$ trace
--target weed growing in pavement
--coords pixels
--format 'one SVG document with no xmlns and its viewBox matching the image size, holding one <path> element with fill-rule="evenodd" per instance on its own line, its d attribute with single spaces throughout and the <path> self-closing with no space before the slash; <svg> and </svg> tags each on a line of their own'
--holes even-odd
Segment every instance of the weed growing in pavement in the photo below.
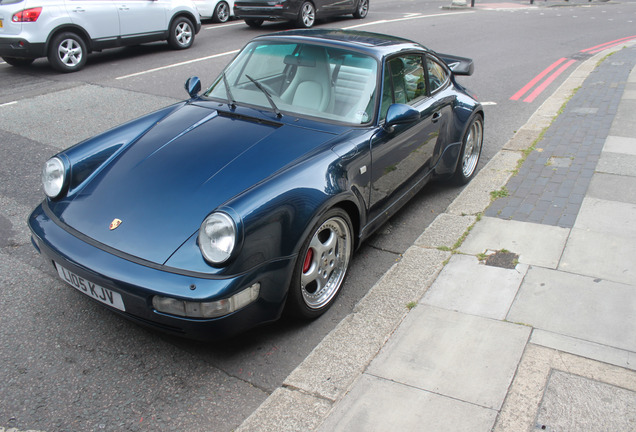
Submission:
<svg viewBox="0 0 636 432">
<path fill-rule="evenodd" d="M 500 190 L 492 191 L 490 193 L 492 201 L 493 200 L 509 196 L 509 193 L 505 185 Z"/>
<path fill-rule="evenodd" d="M 411 301 L 406 304 L 407 309 L 411 310 L 417 306 L 417 302 L 413 301 Z"/>
</svg>

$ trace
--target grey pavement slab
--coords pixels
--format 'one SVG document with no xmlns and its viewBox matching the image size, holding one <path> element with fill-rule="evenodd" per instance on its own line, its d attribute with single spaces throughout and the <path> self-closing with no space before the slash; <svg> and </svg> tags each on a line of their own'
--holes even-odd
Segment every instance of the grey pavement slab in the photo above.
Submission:
<svg viewBox="0 0 636 432">
<path fill-rule="evenodd" d="M 636 203 L 628 203 L 588 197 L 586 197 L 577 218 L 574 228 L 583 230 L 600 232 L 621 235 L 636 239 Z"/>
<path fill-rule="evenodd" d="M 356 383 L 352 390 L 338 405 L 318 430 L 322 432 L 372 432 L 429 430 L 443 432 L 487 432 L 491 430 L 497 415 L 497 411 L 481 407 L 402 384 L 365 374 Z"/>
<path fill-rule="evenodd" d="M 636 137 L 636 121 L 634 121 L 634 112 L 636 112 L 636 100 L 624 98 L 620 103 L 616 114 L 610 128 L 610 135 L 614 136 L 631 137 Z"/>
<path fill-rule="evenodd" d="M 629 351 L 636 352 L 636 298 L 633 286 L 533 266 L 528 271 L 506 320 L 511 322 L 520 323 L 551 332 Z"/>
<path fill-rule="evenodd" d="M 368 368 L 366 373 L 486 408 L 498 410 L 502 404 L 530 334 L 530 327 L 459 313 L 420 304 L 407 317 Z"/>
<path fill-rule="evenodd" d="M 422 302 L 429 305 L 459 312 L 495 319 L 504 320 L 528 269 L 528 264 L 518 264 L 515 269 L 506 269 L 484 265 L 475 256 L 455 254 L 444 268 L 431 287 L 424 296 Z"/>
<path fill-rule="evenodd" d="M 593 427 L 603 426 L 605 422 L 591 424 L 586 427 L 573 429 L 549 428 L 545 425 L 537 424 L 538 412 L 543 400 L 547 386 L 553 371 L 558 370 L 563 371 L 598 382 L 628 390 L 632 392 L 636 391 L 636 375 L 634 371 L 573 355 L 552 349 L 539 346 L 529 343 L 525 351 L 518 368 L 504 405 L 497 419 L 493 432 L 525 431 L 543 430 L 550 431 L 580 431 L 597 430 Z M 634 429 L 619 429 L 607 428 L 603 431 L 630 431 Z M 546 426 L 544 430 L 540 428 Z"/>
<path fill-rule="evenodd" d="M 636 177 L 636 155 L 608 152 L 603 152 L 598 162 L 596 169 L 597 172 L 601 172 L 626 176 Z"/>
<path fill-rule="evenodd" d="M 558 269 L 566 272 L 584 275 L 596 278 L 633 285 L 636 285 L 636 269 L 634 265 L 634 258 L 636 254 L 636 243 L 634 237 L 627 237 L 623 235 L 599 231 L 593 231 L 573 228 Z"/>
<path fill-rule="evenodd" d="M 600 278 L 612 281 L 632 284 L 636 284 L 636 268 L 633 257 L 636 252 L 636 203 L 628 203 L 588 197 L 584 201 L 582 207 L 563 254 L 562 260 L 558 268 L 562 270 Z"/>
<path fill-rule="evenodd" d="M 609 152 L 636 155 L 636 137 L 608 136 L 606 140 L 603 148 L 603 152 Z"/>
<path fill-rule="evenodd" d="M 547 387 L 537 418 L 537 428 L 550 431 L 586 431 L 593 432 L 616 431 L 628 431 L 636 429 L 636 392 L 557 370 L 553 370 L 549 379 Z"/>
<path fill-rule="evenodd" d="M 603 199 L 613 201 L 623 202 L 636 204 L 636 177 L 622 176 L 613 174 L 599 173 L 595 173 L 592 179 L 588 190 L 587 197 Z"/>
<path fill-rule="evenodd" d="M 460 252 L 475 255 L 491 250 L 495 251 L 503 249 L 519 254 L 519 262 L 527 264 L 551 268 L 556 268 L 566 243 L 570 230 L 566 228 L 494 218 L 484 217 L 473 229 L 459 249 Z"/>
<path fill-rule="evenodd" d="M 629 369 L 636 370 L 636 353 L 611 347 L 604 345 L 539 329 L 534 329 L 530 341 L 531 343 L 554 349 L 587 358 Z"/>
</svg>

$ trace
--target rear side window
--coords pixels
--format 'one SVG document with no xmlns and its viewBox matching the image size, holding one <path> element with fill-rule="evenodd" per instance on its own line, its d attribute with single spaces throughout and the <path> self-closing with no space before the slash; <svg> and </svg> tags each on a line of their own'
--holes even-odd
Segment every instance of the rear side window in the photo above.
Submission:
<svg viewBox="0 0 636 432">
<path fill-rule="evenodd" d="M 443 86 L 448 78 L 449 75 L 444 67 L 437 62 L 431 59 L 432 58 L 427 58 L 427 65 L 429 80 L 429 84 L 431 93 L 435 92 L 435 91 Z"/>
</svg>

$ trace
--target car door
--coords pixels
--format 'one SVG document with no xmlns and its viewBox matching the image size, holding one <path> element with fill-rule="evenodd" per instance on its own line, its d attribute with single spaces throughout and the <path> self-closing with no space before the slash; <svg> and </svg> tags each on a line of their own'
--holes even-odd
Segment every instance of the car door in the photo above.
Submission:
<svg viewBox="0 0 636 432">
<path fill-rule="evenodd" d="M 383 91 L 380 112 L 380 121 L 384 122 L 390 105 L 395 103 L 408 105 L 420 113 L 417 118 L 409 123 L 383 127 L 372 139 L 371 144 L 372 167 L 370 199 L 369 220 L 392 214 L 391 208 L 398 202 L 430 172 L 437 145 L 442 119 L 446 115 L 444 107 L 439 104 L 437 98 L 431 95 L 428 85 L 425 55 L 418 53 L 390 58 L 385 64 L 383 70 Z"/>
<path fill-rule="evenodd" d="M 354 0 L 317 0 L 316 5 L 321 16 L 342 14 L 350 12 L 353 8 Z"/>
<path fill-rule="evenodd" d="M 170 2 L 165 0 L 129 0 L 125 1 L 114 2 L 117 6 L 119 16 L 121 31 L 122 38 L 139 37 L 146 37 L 165 32 L 168 28 L 168 9 Z"/>
<path fill-rule="evenodd" d="M 114 45 L 119 35 L 119 20 L 116 6 L 112 1 L 92 0 L 67 0 L 65 3 L 67 11 L 72 22 L 85 30 L 94 42 L 97 48 L 104 46 Z"/>
</svg>

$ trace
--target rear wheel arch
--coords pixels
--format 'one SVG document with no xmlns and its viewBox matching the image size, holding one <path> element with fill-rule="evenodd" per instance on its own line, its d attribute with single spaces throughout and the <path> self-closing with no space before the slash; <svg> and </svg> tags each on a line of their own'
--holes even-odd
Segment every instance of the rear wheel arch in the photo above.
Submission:
<svg viewBox="0 0 636 432">
<path fill-rule="evenodd" d="M 45 46 L 45 52 L 48 53 L 50 48 L 50 45 L 53 39 L 58 35 L 65 32 L 69 32 L 77 34 L 78 36 L 82 38 L 87 48 L 88 53 L 91 53 L 93 50 L 93 44 L 91 39 L 87 32 L 81 27 L 74 25 L 64 25 L 59 27 L 58 27 L 51 31 L 46 41 Z"/>
</svg>

